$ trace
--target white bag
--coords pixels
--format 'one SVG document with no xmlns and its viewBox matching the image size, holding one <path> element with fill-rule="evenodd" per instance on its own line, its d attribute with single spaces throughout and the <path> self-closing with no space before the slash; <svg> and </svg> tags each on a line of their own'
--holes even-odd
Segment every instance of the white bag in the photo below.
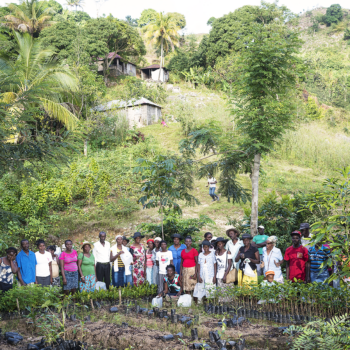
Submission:
<svg viewBox="0 0 350 350">
<path fill-rule="evenodd" d="M 256 276 L 249 263 L 246 263 L 245 266 L 244 271 L 244 275 L 249 276 L 247 277 L 252 277 L 252 278 L 256 277 Z"/>
<path fill-rule="evenodd" d="M 187 294 L 183 294 L 185 295 L 181 295 L 178 300 L 177 305 L 177 306 L 184 307 L 191 307 L 192 298 L 191 295 Z"/>
<path fill-rule="evenodd" d="M 96 282 L 95 290 L 99 290 L 100 289 L 106 290 L 106 284 L 103 282 L 97 281 L 99 282 Z"/>
<path fill-rule="evenodd" d="M 162 308 L 163 300 L 163 298 L 161 297 L 156 297 L 152 299 L 152 306 Z"/>
<path fill-rule="evenodd" d="M 193 296 L 198 298 L 200 301 L 206 294 L 206 292 L 204 282 L 202 283 L 197 283 L 194 289 L 194 291 Z"/>
</svg>

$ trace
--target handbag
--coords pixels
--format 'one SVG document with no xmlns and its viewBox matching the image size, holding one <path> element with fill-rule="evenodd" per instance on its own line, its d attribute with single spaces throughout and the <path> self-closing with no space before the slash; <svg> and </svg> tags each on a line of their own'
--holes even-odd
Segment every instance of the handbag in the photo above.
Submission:
<svg viewBox="0 0 350 350">
<path fill-rule="evenodd" d="M 229 272 L 226 276 L 226 284 L 231 284 L 237 281 L 238 279 L 238 273 L 236 268 L 234 267 L 233 269 L 229 271 Z M 228 261 L 228 250 L 227 252 L 226 261 L 226 265 L 225 267 L 227 267 Z M 226 272 L 226 268 L 225 269 Z"/>
</svg>

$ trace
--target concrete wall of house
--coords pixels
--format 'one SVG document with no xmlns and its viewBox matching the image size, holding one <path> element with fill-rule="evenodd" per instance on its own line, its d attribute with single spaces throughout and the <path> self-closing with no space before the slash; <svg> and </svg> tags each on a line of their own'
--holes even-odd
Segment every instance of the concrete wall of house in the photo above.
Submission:
<svg viewBox="0 0 350 350">
<path fill-rule="evenodd" d="M 152 80 L 156 81 L 160 80 L 159 81 L 165 82 L 168 81 L 169 77 L 169 73 L 167 72 L 163 69 L 162 68 L 159 76 L 159 69 L 152 71 Z"/>
<path fill-rule="evenodd" d="M 127 74 L 131 76 L 136 76 L 136 66 L 130 63 L 127 63 Z"/>
</svg>

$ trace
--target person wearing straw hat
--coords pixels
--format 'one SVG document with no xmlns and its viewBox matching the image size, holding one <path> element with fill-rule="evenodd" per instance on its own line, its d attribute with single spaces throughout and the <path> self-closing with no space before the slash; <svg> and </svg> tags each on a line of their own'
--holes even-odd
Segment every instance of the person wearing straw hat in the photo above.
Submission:
<svg viewBox="0 0 350 350">
<path fill-rule="evenodd" d="M 159 267 L 156 262 L 157 261 L 156 258 L 157 254 L 160 250 L 160 242 L 163 240 L 159 237 L 157 237 L 154 239 L 154 243 L 155 247 L 152 252 L 152 260 L 154 264 L 153 267 L 153 284 L 156 284 L 158 287 L 159 281 Z"/>
<path fill-rule="evenodd" d="M 123 236 L 117 234 L 116 239 L 116 243 L 111 249 L 110 256 L 110 260 L 113 264 L 114 261 L 114 286 L 117 287 L 124 287 L 124 286 L 132 283 L 132 275 L 130 269 L 130 265 L 133 261 L 133 258 L 128 249 L 128 248 L 123 245 Z"/>
<path fill-rule="evenodd" d="M 179 242 L 183 239 L 181 235 L 179 234 L 174 234 L 170 237 L 173 239 L 174 244 L 167 249 L 172 252 L 173 258 L 173 263 L 175 267 L 177 275 L 178 274 L 180 274 L 181 258 L 181 252 L 186 248 L 186 244 L 182 244 Z"/>
<path fill-rule="evenodd" d="M 136 286 L 142 285 L 145 281 L 145 277 L 146 277 L 144 272 L 145 268 L 145 250 L 142 244 L 140 243 L 142 238 L 144 238 L 144 236 L 139 232 L 135 232 L 133 236 L 134 242 L 130 247 L 133 251 L 133 262 L 134 260 L 133 269 L 133 284 Z"/>
<path fill-rule="evenodd" d="M 94 256 L 91 252 L 92 248 L 90 242 L 84 241 L 81 247 L 82 252 L 78 256 L 78 268 L 80 279 L 79 288 L 80 292 L 86 291 L 87 292 L 91 292 L 95 291 L 96 283 L 96 271 L 95 260 Z"/>
</svg>

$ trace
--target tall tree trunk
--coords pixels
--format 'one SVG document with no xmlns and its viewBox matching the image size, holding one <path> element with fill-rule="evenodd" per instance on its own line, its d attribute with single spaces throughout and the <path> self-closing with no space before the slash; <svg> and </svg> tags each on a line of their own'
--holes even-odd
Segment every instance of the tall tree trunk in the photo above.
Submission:
<svg viewBox="0 0 350 350">
<path fill-rule="evenodd" d="M 162 36 L 161 43 L 161 54 L 160 67 L 159 72 L 158 81 L 160 81 L 160 77 L 162 68 L 163 54 L 163 42 L 164 38 Z"/>
<path fill-rule="evenodd" d="M 87 157 L 88 145 L 88 141 L 86 138 L 84 141 L 84 156 Z"/>
<path fill-rule="evenodd" d="M 163 210 L 162 203 L 160 207 L 161 209 L 161 216 L 162 214 L 161 218 L 162 232 L 162 238 L 164 241 L 164 236 L 163 223 L 164 214 L 163 216 Z"/>
<path fill-rule="evenodd" d="M 260 167 L 261 155 L 262 154 L 258 153 L 254 155 L 254 160 L 251 179 L 252 185 L 252 198 L 251 217 L 251 221 L 250 225 L 251 229 L 251 236 L 255 236 L 257 232 L 258 218 L 258 209 L 259 187 L 259 171 Z"/>
</svg>

